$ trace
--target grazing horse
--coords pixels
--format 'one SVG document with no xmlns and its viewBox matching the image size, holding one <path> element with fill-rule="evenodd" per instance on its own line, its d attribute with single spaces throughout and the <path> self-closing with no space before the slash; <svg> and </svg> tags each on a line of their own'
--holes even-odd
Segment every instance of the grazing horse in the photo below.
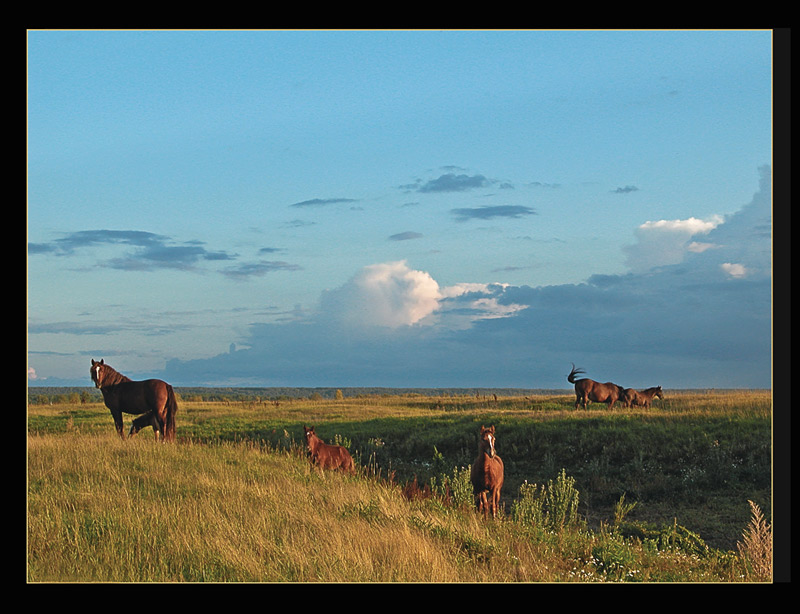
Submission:
<svg viewBox="0 0 800 614">
<path fill-rule="evenodd" d="M 133 420 L 129 435 L 132 436 L 148 424 L 152 425 L 157 439 L 161 436 L 162 441 L 175 441 L 175 415 L 178 408 L 176 399 L 172 386 L 161 380 L 153 379 L 134 381 L 116 371 L 102 359 L 96 363 L 92 358 L 90 371 L 92 380 L 103 396 L 104 402 L 111 412 L 119 436 L 124 440 L 122 413 L 141 415 Z"/>
<path fill-rule="evenodd" d="M 494 520 L 499 509 L 500 495 L 504 480 L 504 465 L 500 457 L 496 454 L 495 445 L 495 426 L 487 428 L 481 425 L 478 455 L 471 468 L 471 479 L 476 506 L 479 512 L 483 512 L 484 518 L 488 519 L 488 515 L 490 511 Z"/>
<path fill-rule="evenodd" d="M 623 397 L 623 403 L 625 407 L 642 406 L 646 408 L 650 408 L 653 398 L 656 397 L 663 400 L 663 392 L 661 386 L 649 388 L 643 391 L 637 391 L 631 388 L 625 389 Z"/>
<path fill-rule="evenodd" d="M 610 410 L 615 402 L 623 398 L 624 390 L 622 387 L 610 382 L 602 383 L 586 378 L 575 380 L 575 375 L 585 373 L 582 369 L 576 369 L 573 362 L 571 372 L 567 377 L 568 381 L 574 384 L 576 397 L 575 408 L 582 404 L 584 409 L 587 409 L 589 402 L 605 402 Z"/>
<path fill-rule="evenodd" d="M 312 463 L 316 464 L 322 469 L 337 469 L 355 476 L 355 469 L 354 462 L 349 452 L 345 447 L 338 445 L 325 444 L 316 434 L 313 425 L 310 429 L 304 425 L 304 432 Z"/>
</svg>

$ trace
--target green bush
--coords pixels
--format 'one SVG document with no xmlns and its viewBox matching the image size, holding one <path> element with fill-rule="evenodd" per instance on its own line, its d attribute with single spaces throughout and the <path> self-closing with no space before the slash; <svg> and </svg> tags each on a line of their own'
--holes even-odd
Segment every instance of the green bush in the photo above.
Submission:
<svg viewBox="0 0 800 614">
<path fill-rule="evenodd" d="M 566 475 L 566 471 L 562 468 L 555 480 L 549 480 L 547 484 L 540 487 L 535 484 L 523 483 L 519 490 L 519 497 L 512 506 L 512 517 L 520 523 L 533 527 L 538 527 L 557 532 L 567 528 L 577 527 L 581 523 L 578 515 L 579 493 L 575 488 L 575 479 Z"/>
</svg>

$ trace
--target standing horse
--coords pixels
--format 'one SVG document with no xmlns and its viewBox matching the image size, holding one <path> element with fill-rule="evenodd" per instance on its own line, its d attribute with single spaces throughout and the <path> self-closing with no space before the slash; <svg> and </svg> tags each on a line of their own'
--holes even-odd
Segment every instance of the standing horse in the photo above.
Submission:
<svg viewBox="0 0 800 614">
<path fill-rule="evenodd" d="M 338 445 L 325 444 L 316 434 L 314 430 L 314 426 L 308 428 L 304 425 L 304 432 L 312 463 L 316 464 L 322 469 L 337 469 L 355 476 L 355 469 L 354 462 L 349 452 L 345 447 Z"/>
<path fill-rule="evenodd" d="M 487 428 L 481 425 L 478 455 L 471 468 L 471 479 L 476 506 L 479 512 L 483 512 L 485 518 L 488 519 L 489 510 L 495 519 L 499 506 L 501 489 L 504 481 L 504 465 L 500 457 L 496 454 L 495 445 L 495 426 Z"/>
<path fill-rule="evenodd" d="M 575 380 L 575 375 L 585 373 L 582 369 L 576 369 L 573 362 L 571 373 L 567 376 L 568 382 L 575 384 L 575 392 L 576 396 L 575 409 L 582 403 L 585 410 L 588 406 L 588 401 L 607 403 L 608 409 L 612 408 L 615 402 L 623 398 L 624 392 L 623 388 L 611 382 L 602 383 L 586 378 Z"/>
<path fill-rule="evenodd" d="M 642 406 L 646 408 L 650 408 L 653 398 L 656 397 L 663 400 L 663 392 L 661 386 L 649 388 L 643 391 L 637 391 L 631 388 L 625 389 L 623 399 L 623 403 L 625 407 Z"/>
<path fill-rule="evenodd" d="M 97 388 L 101 390 L 105 404 L 111 412 L 119 436 L 124 440 L 122 413 L 141 415 L 132 422 L 129 436 L 134 436 L 141 428 L 151 424 L 157 439 L 161 436 L 162 441 L 173 441 L 175 437 L 175 415 L 178 408 L 176 399 L 172 386 L 161 380 L 153 379 L 134 381 L 116 371 L 102 359 L 98 363 L 93 360 L 90 370 L 92 380 Z"/>
</svg>

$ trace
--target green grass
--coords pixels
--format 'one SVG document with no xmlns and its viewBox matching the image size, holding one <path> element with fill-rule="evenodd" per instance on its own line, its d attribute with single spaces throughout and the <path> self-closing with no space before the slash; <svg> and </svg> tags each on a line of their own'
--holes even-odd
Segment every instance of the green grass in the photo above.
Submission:
<svg viewBox="0 0 800 614">
<path fill-rule="evenodd" d="M 569 397 L 500 398 L 496 403 L 461 397 L 391 397 L 271 403 L 181 401 L 178 417 L 178 442 L 174 445 L 156 445 L 149 430 L 126 442 L 117 440 L 109 413 L 100 403 L 28 406 L 28 577 L 31 582 L 72 581 L 111 582 L 463 582 L 494 581 L 567 582 L 572 581 L 727 582 L 747 579 L 747 569 L 736 547 L 750 518 L 749 499 L 756 502 L 769 518 L 771 404 L 768 392 L 674 395 L 650 410 L 572 410 Z M 506 465 L 503 520 L 484 523 L 463 500 L 464 469 L 474 458 L 478 426 L 491 423 L 497 425 L 498 449 Z M 347 442 L 362 469 L 356 478 L 312 470 L 300 446 L 303 424 L 314 424 L 321 438 Z M 578 521 L 557 530 L 515 510 L 540 509 L 523 485 L 560 483 L 574 484 Z M 407 500 L 401 487 L 416 477 L 421 486 L 432 484 L 435 496 Z M 620 519 L 620 498 L 628 504 Z"/>
</svg>

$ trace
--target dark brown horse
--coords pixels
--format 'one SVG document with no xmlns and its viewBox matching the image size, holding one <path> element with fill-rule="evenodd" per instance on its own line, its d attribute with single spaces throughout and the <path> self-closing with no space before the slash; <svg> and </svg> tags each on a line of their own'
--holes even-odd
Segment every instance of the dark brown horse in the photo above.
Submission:
<svg viewBox="0 0 800 614">
<path fill-rule="evenodd" d="M 355 470 L 354 462 L 349 452 L 345 447 L 338 445 L 325 444 L 316 434 L 313 426 L 309 428 L 304 425 L 304 432 L 307 444 L 311 457 L 311 461 L 317 465 L 322 469 L 337 469 L 355 475 Z"/>
<path fill-rule="evenodd" d="M 161 380 L 153 379 L 134 381 L 116 371 L 102 360 L 96 363 L 92 358 L 92 364 L 90 369 L 91 377 L 96 387 L 101 391 L 105 404 L 111 412 L 118 434 L 124 440 L 122 413 L 141 415 L 133 420 L 129 435 L 132 436 L 148 424 L 152 425 L 157 439 L 161 436 L 162 441 L 175 441 L 175 415 L 178 408 L 176 399 L 172 386 Z"/>
<path fill-rule="evenodd" d="M 574 384 L 576 397 L 575 408 L 582 404 L 584 409 L 587 409 L 589 402 L 605 402 L 610 410 L 615 402 L 622 399 L 624 392 L 623 388 L 611 382 L 602 383 L 586 378 L 576 380 L 574 375 L 585 373 L 582 369 L 576 369 L 573 362 L 571 373 L 567 377 L 568 381 Z"/>
<path fill-rule="evenodd" d="M 476 508 L 488 519 L 488 515 L 491 510 L 492 518 L 496 517 L 499 507 L 501 489 L 504 482 L 504 467 L 503 462 L 496 452 L 495 445 L 495 426 L 487 428 L 481 425 L 478 455 L 471 468 L 471 479 Z"/>
<path fill-rule="evenodd" d="M 663 392 L 661 386 L 649 388 L 643 391 L 637 391 L 631 388 L 625 389 L 622 401 L 625 407 L 641 406 L 649 408 L 654 397 L 661 399 L 663 399 Z"/>
</svg>

